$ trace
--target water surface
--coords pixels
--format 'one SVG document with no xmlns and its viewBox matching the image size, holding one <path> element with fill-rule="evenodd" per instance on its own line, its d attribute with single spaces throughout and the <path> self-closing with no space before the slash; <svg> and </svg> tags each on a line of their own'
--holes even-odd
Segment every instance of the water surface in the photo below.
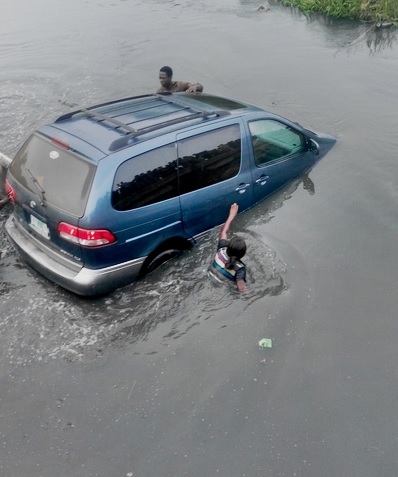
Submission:
<svg viewBox="0 0 398 477">
<path fill-rule="evenodd" d="M 396 29 L 376 30 L 365 24 L 306 16 L 277 4 L 246 0 L 193 1 L 85 0 L 3 1 L 0 35 L 0 151 L 12 156 L 35 127 L 69 110 L 64 101 L 83 107 L 115 98 L 152 92 L 158 88 L 158 69 L 166 63 L 173 67 L 176 79 L 202 82 L 206 91 L 251 102 L 338 138 L 336 146 L 314 169 L 250 211 L 238 217 L 232 228 L 247 240 L 250 296 L 243 298 L 232 289 L 209 280 L 206 271 L 214 251 L 218 230 L 211 231 L 195 248 L 140 281 L 102 298 L 87 300 L 69 294 L 27 268 L 0 231 L 0 308 L 0 474 L 6 477 L 99 476 L 243 476 L 356 477 L 393 476 L 397 474 L 396 383 L 397 295 L 395 291 L 398 176 L 395 157 L 398 146 L 397 110 L 398 52 Z M 257 342 L 264 337 L 273 338 L 273 349 L 260 349 Z M 1 213 L 2 226 L 12 207 L 8 206 Z M 271 7 L 267 12 L 256 11 L 261 4 Z"/>
</svg>

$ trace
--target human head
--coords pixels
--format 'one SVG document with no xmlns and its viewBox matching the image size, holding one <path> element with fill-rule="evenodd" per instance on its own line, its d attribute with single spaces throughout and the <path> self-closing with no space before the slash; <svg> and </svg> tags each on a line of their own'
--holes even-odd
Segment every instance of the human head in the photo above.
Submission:
<svg viewBox="0 0 398 477">
<path fill-rule="evenodd" d="M 232 258 L 232 257 L 238 260 L 242 258 L 245 255 L 246 251 L 246 245 L 245 240 L 241 237 L 237 236 L 233 236 L 230 241 L 227 247 L 226 251 L 228 256 Z"/>
<path fill-rule="evenodd" d="M 160 68 L 159 75 L 159 81 L 160 79 L 161 86 L 166 87 L 170 86 L 172 81 L 173 72 L 170 66 L 162 66 L 164 67 Z"/>
</svg>

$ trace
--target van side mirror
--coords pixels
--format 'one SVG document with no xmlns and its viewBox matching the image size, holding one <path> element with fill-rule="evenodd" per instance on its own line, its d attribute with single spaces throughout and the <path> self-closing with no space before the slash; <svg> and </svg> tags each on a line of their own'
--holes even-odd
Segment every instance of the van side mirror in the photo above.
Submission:
<svg viewBox="0 0 398 477">
<path fill-rule="evenodd" d="M 309 150 L 310 150 L 316 155 L 320 154 L 319 153 L 319 146 L 317 142 L 312 139 L 309 139 Z"/>
</svg>

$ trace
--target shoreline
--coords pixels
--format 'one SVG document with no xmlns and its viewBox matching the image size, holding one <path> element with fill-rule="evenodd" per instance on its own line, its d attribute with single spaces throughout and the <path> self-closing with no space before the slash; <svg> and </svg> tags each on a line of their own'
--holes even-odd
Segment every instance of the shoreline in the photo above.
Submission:
<svg viewBox="0 0 398 477">
<path fill-rule="evenodd" d="M 331 17 L 353 19 L 370 22 L 374 22 L 379 27 L 389 27 L 398 24 L 398 3 L 387 0 L 320 0 L 280 0 L 283 6 L 295 7 L 305 13 L 319 13 L 327 15 Z"/>
</svg>

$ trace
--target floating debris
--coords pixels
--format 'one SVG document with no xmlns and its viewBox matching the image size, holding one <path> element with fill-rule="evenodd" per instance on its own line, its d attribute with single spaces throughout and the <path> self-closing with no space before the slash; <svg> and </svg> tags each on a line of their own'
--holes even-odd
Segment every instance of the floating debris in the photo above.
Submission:
<svg viewBox="0 0 398 477">
<path fill-rule="evenodd" d="M 260 340 L 258 344 L 259 344 L 260 347 L 265 348 L 272 348 L 272 339 L 266 338 L 264 338 Z"/>
<path fill-rule="evenodd" d="M 376 28 L 388 28 L 392 26 L 393 26 L 393 22 L 379 22 L 375 24 Z"/>
<path fill-rule="evenodd" d="M 270 7 L 265 7 L 262 5 L 258 7 L 256 11 L 259 12 L 266 12 L 270 10 Z"/>
</svg>

